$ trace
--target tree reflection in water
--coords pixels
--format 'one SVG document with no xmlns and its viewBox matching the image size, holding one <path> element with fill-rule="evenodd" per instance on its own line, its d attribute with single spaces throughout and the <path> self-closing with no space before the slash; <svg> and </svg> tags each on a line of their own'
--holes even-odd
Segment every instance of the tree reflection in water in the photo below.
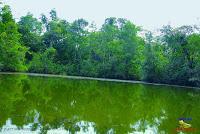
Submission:
<svg viewBox="0 0 200 134">
<path fill-rule="evenodd" d="M 195 90 L 171 87 L 170 87 L 136 84 L 111 82 L 107 82 L 91 80 L 76 80 L 63 78 L 39 77 L 20 75 L 0 75 L 0 125 L 2 133 L 6 132 L 21 133 L 23 132 L 42 133 L 120 133 L 118 134 L 139 132 L 144 133 L 174 133 L 178 124 L 178 118 L 183 117 L 192 117 L 191 124 L 197 129 L 200 125 L 199 118 L 200 120 L 200 96 L 199 91 Z"/>
</svg>

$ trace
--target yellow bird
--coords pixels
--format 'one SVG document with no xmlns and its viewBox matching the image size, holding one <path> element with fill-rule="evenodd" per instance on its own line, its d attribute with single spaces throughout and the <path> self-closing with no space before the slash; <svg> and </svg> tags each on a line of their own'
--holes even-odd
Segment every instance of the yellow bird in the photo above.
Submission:
<svg viewBox="0 0 200 134">
<path fill-rule="evenodd" d="M 181 128 L 190 128 L 191 126 L 192 125 L 185 122 L 182 120 L 180 120 L 179 123 Z"/>
</svg>

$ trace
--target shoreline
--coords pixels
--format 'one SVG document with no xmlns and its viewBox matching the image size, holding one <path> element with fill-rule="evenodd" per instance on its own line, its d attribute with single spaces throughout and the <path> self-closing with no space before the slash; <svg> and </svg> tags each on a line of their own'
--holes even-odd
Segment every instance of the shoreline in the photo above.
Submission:
<svg viewBox="0 0 200 134">
<path fill-rule="evenodd" d="M 146 82 L 142 81 L 126 80 L 117 79 L 101 78 L 90 77 L 78 76 L 71 76 L 63 75 L 47 74 L 33 73 L 17 72 L 0 72 L 0 75 L 3 74 L 13 75 L 11 74 L 20 75 L 36 76 L 51 77 L 63 78 L 72 79 L 86 80 L 90 80 L 105 81 L 112 82 L 125 83 L 140 84 L 150 85 L 161 86 L 175 87 L 182 88 L 197 89 L 199 89 L 200 91 L 200 87 L 192 87 L 188 86 L 174 85 L 167 84 L 155 83 Z"/>
</svg>

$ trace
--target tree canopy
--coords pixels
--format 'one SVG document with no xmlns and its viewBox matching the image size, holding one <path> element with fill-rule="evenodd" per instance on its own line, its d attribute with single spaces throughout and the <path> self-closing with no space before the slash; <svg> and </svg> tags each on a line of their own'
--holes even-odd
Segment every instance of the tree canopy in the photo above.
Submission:
<svg viewBox="0 0 200 134">
<path fill-rule="evenodd" d="M 100 30 L 92 23 L 91 25 L 86 19 L 77 19 L 71 23 L 58 17 L 55 9 L 50 10 L 50 19 L 43 14 L 42 13 L 40 19 L 36 18 L 30 13 L 24 16 L 22 16 L 18 22 L 14 20 L 9 6 L 5 5 L 1 6 L 0 15 L 0 71 L 22 71 L 38 73 L 46 73 L 84 76 L 110 78 L 118 79 L 141 80 L 152 82 L 174 84 L 192 86 L 200 86 L 200 33 L 198 26 L 183 26 L 176 28 L 174 28 L 168 25 L 161 28 L 160 31 L 160 35 L 156 36 L 150 32 L 146 32 L 145 36 L 140 36 L 140 32 L 144 32 L 142 28 L 137 26 L 127 19 L 111 17 L 106 19 Z"/>
</svg>

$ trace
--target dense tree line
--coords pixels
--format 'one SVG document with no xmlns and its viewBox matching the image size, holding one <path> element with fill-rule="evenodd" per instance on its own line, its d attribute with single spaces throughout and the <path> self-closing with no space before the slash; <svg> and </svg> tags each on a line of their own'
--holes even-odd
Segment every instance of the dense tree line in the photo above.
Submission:
<svg viewBox="0 0 200 134">
<path fill-rule="evenodd" d="M 155 36 L 150 32 L 146 32 L 144 36 L 138 36 L 142 29 L 126 19 L 118 18 L 107 18 L 101 28 L 97 30 L 96 26 L 93 24 L 89 24 L 86 20 L 82 19 L 75 20 L 71 23 L 65 20 L 59 19 L 55 10 L 51 10 L 49 19 L 43 13 L 39 19 L 35 18 L 30 12 L 26 16 L 22 16 L 18 22 L 14 20 L 9 6 L 5 6 L 1 5 L 0 10 L 0 71 L 21 71 L 37 73 L 42 73 L 59 74 L 85 76 L 120 79 L 141 80 L 152 82 L 174 84 L 194 86 L 200 86 L 200 30 L 198 26 L 184 26 L 176 28 L 172 28 L 171 26 L 165 26 L 161 29 L 159 36 Z"/>
</svg>

